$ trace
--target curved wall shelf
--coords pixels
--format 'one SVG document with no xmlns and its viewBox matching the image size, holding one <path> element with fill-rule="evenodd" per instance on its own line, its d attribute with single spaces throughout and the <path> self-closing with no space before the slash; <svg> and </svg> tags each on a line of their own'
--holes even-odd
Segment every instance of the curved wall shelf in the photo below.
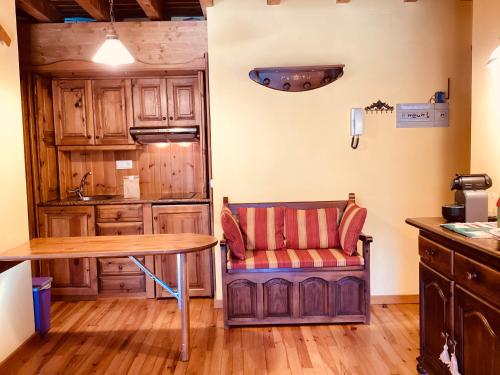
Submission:
<svg viewBox="0 0 500 375">
<path fill-rule="evenodd" d="M 326 65 L 324 66 L 283 67 L 257 68 L 253 69 L 249 74 L 250 79 L 265 87 L 281 91 L 297 92 L 313 90 L 327 85 L 342 77 L 345 65 Z"/>
</svg>

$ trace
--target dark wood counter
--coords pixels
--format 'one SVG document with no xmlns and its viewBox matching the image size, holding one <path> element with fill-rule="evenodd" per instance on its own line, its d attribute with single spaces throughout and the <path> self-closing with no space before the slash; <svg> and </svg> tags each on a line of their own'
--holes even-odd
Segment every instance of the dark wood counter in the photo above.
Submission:
<svg viewBox="0 0 500 375">
<path fill-rule="evenodd" d="M 449 374 L 449 370 L 439 359 L 443 346 L 447 342 L 451 354 L 455 348 L 461 375 L 492 375 L 500 373 L 500 295 L 500 241 L 493 239 L 471 239 L 440 227 L 444 220 L 440 218 L 414 218 L 405 221 L 420 230 L 418 251 L 420 256 L 419 273 L 420 308 L 420 353 L 417 369 L 421 374 Z"/>
</svg>

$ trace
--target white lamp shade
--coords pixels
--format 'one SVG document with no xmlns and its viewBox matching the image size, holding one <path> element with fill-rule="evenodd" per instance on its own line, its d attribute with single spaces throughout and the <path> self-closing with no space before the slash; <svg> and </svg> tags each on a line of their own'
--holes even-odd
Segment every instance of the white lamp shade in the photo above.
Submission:
<svg viewBox="0 0 500 375">
<path fill-rule="evenodd" d="M 132 63 L 136 60 L 134 58 L 120 40 L 114 35 L 108 35 L 103 43 L 92 58 L 92 62 L 106 64 L 111 66 L 115 66 Z"/>
<path fill-rule="evenodd" d="M 488 61 L 487 66 L 489 68 L 500 67 L 500 46 L 498 46 L 493 52 L 490 57 Z"/>
</svg>

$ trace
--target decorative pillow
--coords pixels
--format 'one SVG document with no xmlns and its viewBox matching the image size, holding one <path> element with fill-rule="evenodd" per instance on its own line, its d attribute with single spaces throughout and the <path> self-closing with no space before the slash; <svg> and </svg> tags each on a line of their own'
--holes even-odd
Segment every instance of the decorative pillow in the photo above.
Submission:
<svg viewBox="0 0 500 375">
<path fill-rule="evenodd" d="M 347 205 L 342 217 L 339 230 L 341 248 L 347 255 L 351 255 L 355 253 L 357 249 L 357 243 L 367 215 L 367 209 L 359 207 L 357 204 L 350 202 Z"/>
<path fill-rule="evenodd" d="M 339 225 L 339 210 L 336 208 L 330 208 L 308 209 L 302 210 L 290 208 L 286 208 L 285 215 L 285 227 L 286 247 L 290 249 L 319 249 L 340 248 L 338 227 Z"/>
<path fill-rule="evenodd" d="M 242 230 L 245 243 L 247 250 L 274 250 L 284 248 L 284 207 L 272 207 L 270 208 L 238 208 L 238 214 L 240 226 Z"/>
<path fill-rule="evenodd" d="M 231 211 L 228 207 L 223 207 L 221 214 L 221 223 L 225 236 L 227 240 L 230 252 L 237 258 L 241 260 L 245 260 L 245 246 L 242 234 L 239 226 Z"/>
</svg>

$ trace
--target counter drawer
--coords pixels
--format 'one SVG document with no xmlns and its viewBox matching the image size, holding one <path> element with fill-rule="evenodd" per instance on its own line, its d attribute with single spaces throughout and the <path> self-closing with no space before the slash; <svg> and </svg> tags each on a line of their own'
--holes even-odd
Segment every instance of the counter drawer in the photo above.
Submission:
<svg viewBox="0 0 500 375">
<path fill-rule="evenodd" d="M 97 206 L 97 222 L 122 222 L 139 221 L 143 221 L 143 208 L 141 204 L 129 204 L 125 205 L 103 205 Z"/>
<path fill-rule="evenodd" d="M 445 247 L 433 241 L 419 235 L 419 254 L 423 263 L 449 277 L 451 277 L 453 273 L 453 252 Z"/>
<path fill-rule="evenodd" d="M 119 235 L 139 235 L 144 233 L 144 226 L 142 222 L 131 222 L 129 223 L 97 223 L 96 226 L 98 236 Z"/>
<path fill-rule="evenodd" d="M 455 254 L 455 279 L 457 283 L 470 291 L 477 293 L 479 297 L 497 306 L 500 306 L 500 295 L 498 292 L 500 289 L 500 273 L 494 269 L 481 264 L 466 257 L 460 254 Z"/>
<path fill-rule="evenodd" d="M 142 271 L 128 258 L 98 258 L 99 271 L 99 275 L 104 275 L 115 274 L 113 275 L 122 274 L 136 274 L 143 275 Z M 144 264 L 144 257 L 138 257 L 136 258 Z"/>
<path fill-rule="evenodd" d="M 122 276 L 118 277 L 114 276 L 107 276 L 105 277 L 99 277 L 99 292 L 104 294 L 109 293 L 138 293 L 145 292 L 145 276 Z"/>
</svg>

